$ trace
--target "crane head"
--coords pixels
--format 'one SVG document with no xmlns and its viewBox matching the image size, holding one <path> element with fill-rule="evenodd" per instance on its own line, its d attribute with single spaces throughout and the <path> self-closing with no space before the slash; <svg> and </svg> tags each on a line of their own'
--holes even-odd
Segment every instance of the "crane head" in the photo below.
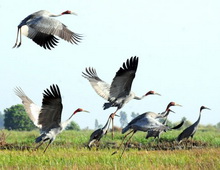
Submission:
<svg viewBox="0 0 220 170">
<path fill-rule="evenodd" d="M 166 110 L 167 110 L 172 106 L 178 106 L 182 107 L 183 106 L 174 102 L 170 102 L 167 106 Z"/>
<path fill-rule="evenodd" d="M 200 112 L 204 109 L 212 110 L 210 108 L 203 106 L 202 107 L 201 105 Z"/>
<path fill-rule="evenodd" d="M 89 113 L 90 112 L 81 108 L 79 108 L 72 113 L 75 114 L 79 112 L 85 112 Z"/>
<path fill-rule="evenodd" d="M 66 14 L 70 14 L 77 15 L 77 14 L 69 10 L 66 11 L 65 10 L 62 14 L 61 12 L 62 15 Z"/>
<path fill-rule="evenodd" d="M 145 96 L 150 95 L 157 95 L 161 96 L 161 94 L 157 93 L 154 91 L 150 91 L 146 93 Z"/>
</svg>

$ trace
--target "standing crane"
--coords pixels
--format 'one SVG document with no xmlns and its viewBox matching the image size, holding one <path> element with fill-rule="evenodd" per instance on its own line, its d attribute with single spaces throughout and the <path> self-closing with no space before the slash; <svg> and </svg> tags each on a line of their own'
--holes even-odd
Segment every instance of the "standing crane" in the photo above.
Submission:
<svg viewBox="0 0 220 170">
<path fill-rule="evenodd" d="M 88 144 L 88 148 L 91 149 L 92 144 L 96 142 L 99 142 L 102 137 L 107 134 L 110 124 L 112 120 L 113 112 L 109 117 L 106 123 L 103 127 L 96 130 L 90 135 L 90 138 Z M 117 116 L 119 115 L 114 115 Z"/>
<path fill-rule="evenodd" d="M 157 138 L 160 139 L 160 135 L 165 131 L 161 130 L 150 130 L 147 132 L 146 139 L 147 139 L 151 137 Z M 174 127 L 171 128 L 173 129 L 179 129 L 183 125 L 185 121 L 183 119 L 179 124 Z M 161 123 L 166 126 L 167 118 L 167 116 L 163 122 Z M 168 112 L 171 112 L 176 113 L 170 109 L 169 108 Z"/>
<path fill-rule="evenodd" d="M 120 149 L 124 141 L 129 134 L 131 134 L 130 138 L 128 139 L 126 143 L 123 151 L 121 156 L 122 156 L 130 140 L 134 134 L 138 131 L 140 131 L 147 132 L 151 130 L 158 131 L 166 131 L 172 129 L 172 128 L 165 125 L 161 123 L 156 119 L 159 118 L 163 118 L 168 116 L 170 107 L 173 106 L 181 106 L 181 105 L 174 102 L 170 102 L 167 106 L 166 110 L 162 114 L 158 114 L 153 112 L 146 112 L 138 116 L 129 122 L 127 126 L 122 129 L 122 134 L 126 133 L 127 131 L 132 130 L 126 134 L 123 139 L 118 149 Z M 112 154 L 112 155 L 116 153 L 117 153 L 117 151 Z"/>
<path fill-rule="evenodd" d="M 36 138 L 35 142 L 40 144 L 35 148 L 38 149 L 44 142 L 49 141 L 49 142 L 44 151 L 44 153 L 45 153 L 50 144 L 54 141 L 57 135 L 63 131 L 70 122 L 73 115 L 74 115 L 78 112 L 89 112 L 80 108 L 79 108 L 73 112 L 73 113 L 66 121 L 62 122 L 61 123 L 62 107 L 63 109 L 61 94 L 58 85 L 52 85 L 51 87 L 50 85 L 50 90 L 48 89 L 44 90 L 42 104 L 42 106 L 40 107 L 33 103 L 31 99 L 27 97 L 21 88 L 16 88 L 15 91 L 16 95 L 21 98 L 22 102 L 27 113 L 29 117 L 38 128 L 40 128 L 40 136 Z"/>
<path fill-rule="evenodd" d="M 22 20 L 20 24 L 18 25 L 17 36 L 15 44 L 12 48 L 19 47 L 20 47 L 22 42 L 22 35 L 24 35 L 31 39 L 40 46 L 46 49 L 50 49 L 57 45 L 58 41 L 58 38 L 54 37 L 56 36 L 60 37 L 60 38 L 65 40 L 68 42 L 76 44 L 81 41 L 81 35 L 78 34 L 73 32 L 67 28 L 64 24 L 57 20 L 51 17 L 56 17 L 61 16 L 65 14 L 72 14 L 76 15 L 75 13 L 68 10 L 60 14 L 56 15 L 49 12 L 45 10 L 41 10 L 32 14 L 31 14 Z M 18 42 L 18 40 L 19 35 L 20 36 L 20 40 Z"/>
<path fill-rule="evenodd" d="M 151 137 L 158 138 L 159 139 L 161 134 L 165 131 L 153 130 L 149 130 L 147 133 L 146 139 L 150 138 Z M 170 109 L 168 109 L 167 114 L 167 116 L 166 115 L 165 120 L 161 123 L 164 125 L 166 125 L 167 119 L 167 117 L 168 116 L 170 112 L 175 113 L 175 112 Z M 164 111 L 162 114 L 166 114 Z"/>
<path fill-rule="evenodd" d="M 203 109 L 206 109 L 211 110 L 210 108 L 203 106 L 201 106 L 200 109 L 199 115 L 198 119 L 195 123 L 188 127 L 184 130 L 183 131 L 177 138 L 177 141 L 180 143 L 184 138 L 188 139 L 190 136 L 192 139 L 197 130 L 201 117 L 201 113 Z"/>
<path fill-rule="evenodd" d="M 128 130 L 132 130 L 126 134 L 123 139 L 118 149 L 120 149 L 126 137 L 130 134 L 132 134 L 131 135 L 127 141 L 124 146 L 124 148 L 120 157 L 122 157 L 123 154 L 125 150 L 128 145 L 129 142 L 135 133 L 138 131 L 148 132 L 149 130 L 166 131 L 172 129 L 172 128 L 162 124 L 157 119 L 153 118 L 149 115 L 145 113 L 143 113 L 131 121 L 126 127 L 122 129 L 122 134 L 126 133 Z M 112 155 L 118 152 L 116 151 L 112 153 Z"/>
<path fill-rule="evenodd" d="M 112 129 L 113 129 L 114 123 L 114 116 L 118 110 L 122 108 L 128 102 L 133 99 L 140 100 L 149 95 L 160 95 L 160 94 L 153 91 L 150 91 L 141 97 L 136 96 L 134 92 L 131 91 L 132 82 L 135 77 L 136 72 L 138 65 L 138 57 L 134 56 L 136 57 L 132 57 L 125 62 L 123 64 L 116 73 L 115 77 L 114 77 L 112 82 L 111 85 L 110 85 L 98 77 L 98 76 L 95 69 L 90 67 L 85 69 L 86 73 L 82 72 L 84 78 L 88 79 L 91 85 L 98 95 L 99 95 L 109 102 L 104 104 L 103 106 L 104 110 L 109 108 L 112 107 L 117 107 L 116 111 L 113 113 L 112 118 Z M 112 138 L 113 136 L 113 130 L 112 131 Z"/>
</svg>

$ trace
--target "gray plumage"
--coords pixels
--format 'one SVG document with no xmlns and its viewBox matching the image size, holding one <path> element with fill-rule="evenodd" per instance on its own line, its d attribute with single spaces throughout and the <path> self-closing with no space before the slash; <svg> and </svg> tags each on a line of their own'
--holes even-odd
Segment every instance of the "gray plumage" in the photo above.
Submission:
<svg viewBox="0 0 220 170">
<path fill-rule="evenodd" d="M 190 126 L 188 127 L 184 130 L 183 131 L 177 138 L 177 141 L 180 142 L 185 138 L 188 139 L 190 136 L 192 139 L 195 134 L 197 130 L 201 117 L 201 112 L 203 109 L 207 109 L 210 110 L 210 109 L 204 106 L 201 106 L 200 109 L 199 116 L 196 122 Z"/>
<path fill-rule="evenodd" d="M 151 138 L 149 137 L 160 138 L 160 135 L 165 131 L 157 130 L 149 130 L 147 133 L 146 139 Z M 164 121 L 161 123 L 164 125 L 166 125 L 167 119 L 167 117 L 171 111 L 172 112 L 174 113 L 171 109 L 167 109 L 169 110 L 164 112 L 161 114 L 165 114 L 167 115 L 163 117 L 165 118 Z"/>
<path fill-rule="evenodd" d="M 140 122 L 142 121 L 143 121 L 142 123 L 144 124 L 142 125 L 148 124 L 148 122 L 144 122 L 143 120 L 149 117 L 150 118 L 154 119 L 163 118 L 167 117 L 169 113 L 170 107 L 175 106 L 181 106 L 181 105 L 174 102 L 170 102 L 167 106 L 165 110 L 162 114 L 160 114 L 153 112 L 146 112 L 138 116 L 129 122 L 127 126 L 122 130 L 122 132 L 125 131 L 127 131 L 127 127 L 128 129 L 129 127 L 130 126 L 140 121 Z M 163 124 L 162 124 L 158 121 L 160 124 L 164 126 Z M 154 122 L 153 119 L 152 122 Z M 151 129 L 147 130 L 148 131 Z M 156 119 L 155 121 L 157 121 Z"/>
<path fill-rule="evenodd" d="M 39 11 L 34 13 L 28 16 L 24 19 L 21 22 L 18 26 L 16 42 L 13 48 L 16 47 L 20 47 L 21 43 L 21 36 L 22 34 L 26 36 L 31 39 L 40 46 L 46 49 L 50 49 L 57 45 L 58 41 L 58 37 L 57 39 L 56 36 L 67 41 L 68 42 L 76 44 L 81 41 L 81 35 L 75 33 L 68 29 L 66 25 L 65 25 L 59 21 L 50 17 L 57 17 L 66 14 L 74 14 L 74 13 L 70 11 L 66 11 L 60 14 L 56 15 L 53 14 L 45 10 L 41 10 Z M 18 44 L 18 37 L 20 33 L 20 41 Z"/>
<path fill-rule="evenodd" d="M 160 135 L 164 132 L 166 131 L 160 130 L 149 130 L 147 133 L 146 139 L 148 139 L 150 137 L 159 138 L 160 140 Z M 171 128 L 168 130 L 178 129 L 183 126 L 183 125 L 185 121 L 183 119 L 179 124 L 173 127 L 169 127 Z M 164 122 L 161 123 L 164 124 L 166 127 L 167 125 L 166 124 L 167 118 L 165 118 Z"/>
<path fill-rule="evenodd" d="M 141 131 L 146 132 L 150 130 L 166 130 L 170 128 L 164 125 L 154 118 L 153 118 L 147 113 L 150 113 L 151 112 L 147 112 L 145 113 L 144 113 L 140 115 L 135 118 L 130 122 L 129 122 L 127 126 L 122 129 L 122 134 L 126 133 L 128 130 L 132 130 L 136 132 L 137 131 Z"/>
</svg>

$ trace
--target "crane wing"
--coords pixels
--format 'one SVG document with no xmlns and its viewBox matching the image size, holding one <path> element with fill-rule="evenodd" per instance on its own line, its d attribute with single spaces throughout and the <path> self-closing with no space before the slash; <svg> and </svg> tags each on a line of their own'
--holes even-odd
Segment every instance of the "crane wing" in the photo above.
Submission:
<svg viewBox="0 0 220 170">
<path fill-rule="evenodd" d="M 122 129 L 122 133 L 124 134 L 125 133 L 130 129 L 132 129 L 142 131 L 156 130 L 163 131 L 168 129 L 170 128 L 166 126 L 161 123 L 157 120 L 153 118 L 148 114 L 150 112 L 145 112 L 147 113 L 144 113 L 140 115 L 135 118 L 130 122 L 128 124 L 126 127 Z"/>
<path fill-rule="evenodd" d="M 49 50 L 55 46 L 56 46 L 58 42 L 58 37 L 57 39 L 54 35 L 43 33 L 44 32 L 39 32 L 39 31 L 33 28 L 26 26 L 22 26 L 22 34 L 26 35 L 27 37 L 31 39 L 36 43 L 42 47 L 46 49 L 50 49 Z"/>
<path fill-rule="evenodd" d="M 59 21 L 55 19 L 49 17 L 39 16 L 41 17 L 36 17 L 28 22 L 27 23 L 28 26 L 32 28 L 38 32 L 44 33 L 40 36 L 47 34 L 48 35 L 54 35 L 58 36 L 63 39 L 67 41 L 68 42 L 78 44 L 76 43 L 80 42 L 82 36 L 69 30 L 66 26 Z"/>
<path fill-rule="evenodd" d="M 131 125 L 134 129 L 142 131 L 147 131 L 151 130 L 160 131 L 165 131 L 171 128 L 168 128 L 170 127 L 164 125 L 157 120 L 151 117 L 146 116 L 146 117 L 143 118 Z"/>
<path fill-rule="evenodd" d="M 105 82 L 99 78 L 97 74 L 95 69 L 90 67 L 85 69 L 86 71 L 86 73 L 82 72 L 83 75 L 82 76 L 87 79 L 88 79 L 91 85 L 98 95 L 99 95 L 105 99 L 108 100 L 109 97 L 110 85 Z"/>
<path fill-rule="evenodd" d="M 112 101 L 120 97 L 129 95 L 131 88 L 133 80 L 134 79 L 138 64 L 138 57 L 134 56 L 136 57 L 132 57 L 126 61 L 126 63 L 124 62 L 122 67 L 118 70 L 111 84 L 110 89 L 110 96 L 109 100 Z"/>
<path fill-rule="evenodd" d="M 133 124 L 138 121 L 144 118 L 145 116 L 146 118 L 146 113 L 144 113 L 136 117 L 129 122 L 127 126 L 131 126 L 129 125 Z M 147 113 L 148 113 L 148 112 L 147 111 Z"/>
<path fill-rule="evenodd" d="M 53 128 L 55 128 L 59 127 L 61 120 L 61 115 L 63 106 L 62 105 L 62 101 L 60 91 L 58 86 L 56 85 L 52 85 L 51 87 L 50 85 L 50 90 L 48 89 L 44 90 L 43 96 L 42 107 L 39 117 L 38 124 L 42 125 L 42 131 L 47 131 Z"/>
<path fill-rule="evenodd" d="M 35 126 L 39 127 L 37 128 L 41 128 L 41 127 L 38 123 L 38 118 L 40 111 L 41 108 L 34 103 L 29 97 L 27 97 L 23 90 L 19 87 L 17 87 L 16 89 L 15 87 L 15 91 L 14 89 L 16 95 L 21 99 L 24 106 L 25 110 L 29 117 L 31 119 Z"/>
<path fill-rule="evenodd" d="M 99 141 L 104 134 L 103 135 L 103 130 L 101 128 L 96 130 L 90 135 L 90 139 L 89 142 L 90 142 L 95 139 Z"/>
</svg>

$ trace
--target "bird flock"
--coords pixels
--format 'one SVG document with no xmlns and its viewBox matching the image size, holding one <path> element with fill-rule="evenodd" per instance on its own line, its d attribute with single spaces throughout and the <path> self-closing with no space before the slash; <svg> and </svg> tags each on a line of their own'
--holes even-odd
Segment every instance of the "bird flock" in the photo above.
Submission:
<svg viewBox="0 0 220 170">
<path fill-rule="evenodd" d="M 91 148 L 93 144 L 99 142 L 103 136 L 107 134 L 107 133 L 112 123 L 112 139 L 114 139 L 114 119 L 120 109 L 132 99 L 141 100 L 147 96 L 154 95 L 162 96 L 160 94 L 154 91 L 149 91 L 142 96 L 136 96 L 132 90 L 131 92 L 132 83 L 135 77 L 138 66 L 139 60 L 140 59 L 136 56 L 128 58 L 117 71 L 110 85 L 102 80 L 98 75 L 95 68 L 91 67 L 86 67 L 84 72 L 82 72 L 82 77 L 87 79 L 97 94 L 107 101 L 107 102 L 103 104 L 103 110 L 107 109 L 111 107 L 116 107 L 116 111 L 110 114 L 105 125 L 101 128 L 94 131 L 91 135 L 88 144 L 88 148 Z M 44 142 L 49 142 L 44 150 L 45 153 L 49 146 L 55 139 L 57 135 L 63 131 L 70 122 L 72 117 L 79 112 L 89 112 L 81 108 L 76 109 L 66 121 L 61 122 L 62 109 L 63 109 L 61 93 L 58 85 L 53 84 L 43 92 L 42 106 L 41 107 L 35 104 L 24 92 L 20 87 L 15 87 L 15 94 L 21 99 L 25 109 L 30 119 L 40 131 L 40 135 L 34 140 L 38 144 L 35 149 L 38 149 Z M 60 14 L 56 15 L 44 10 L 40 10 L 24 18 L 18 26 L 16 41 L 13 48 L 22 46 L 22 35 L 24 35 L 31 39 L 37 44 L 42 47 L 50 50 L 56 46 L 58 42 L 58 37 L 73 44 L 78 44 L 82 39 L 82 35 L 71 31 L 63 23 L 53 18 L 67 14 L 77 14 L 68 10 Z M 131 139 L 136 132 L 140 131 L 147 132 L 146 139 L 150 137 L 159 138 L 161 133 L 179 128 L 185 123 L 182 120 L 176 127 L 170 127 L 166 125 L 168 115 L 173 112 L 169 107 L 178 106 L 182 106 L 174 102 L 170 102 L 162 113 L 146 112 L 138 116 L 129 122 L 122 130 L 122 134 L 126 134 L 125 135 L 118 149 L 124 146 L 121 156 L 122 156 Z M 184 139 L 192 138 L 196 132 L 201 118 L 201 111 L 205 109 L 211 110 L 207 107 L 201 106 L 198 120 L 193 124 L 185 129 L 176 139 L 179 143 Z M 159 121 L 161 118 L 165 118 L 164 122 Z M 129 139 L 124 143 L 125 139 L 130 135 Z M 113 154 L 117 153 L 116 150 Z"/>
</svg>

